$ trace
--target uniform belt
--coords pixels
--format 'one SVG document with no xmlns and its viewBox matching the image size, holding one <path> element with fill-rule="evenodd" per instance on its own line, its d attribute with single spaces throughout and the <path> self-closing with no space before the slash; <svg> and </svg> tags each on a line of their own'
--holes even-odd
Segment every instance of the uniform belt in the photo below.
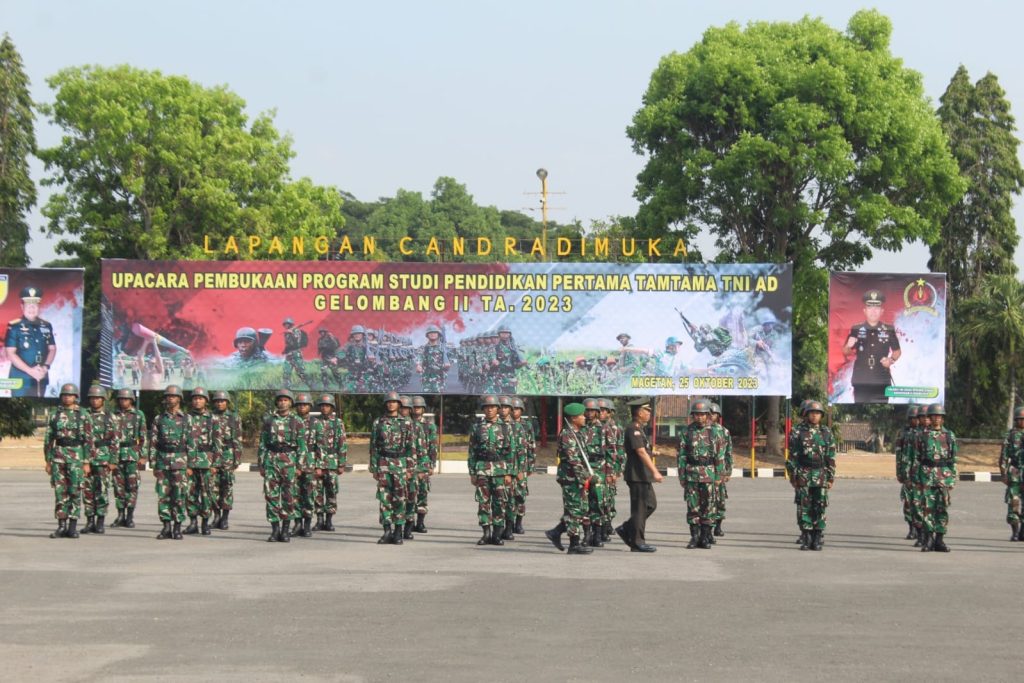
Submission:
<svg viewBox="0 0 1024 683">
<path fill-rule="evenodd" d="M 214 452 L 213 444 L 204 444 L 197 447 L 197 451 L 202 452 Z"/>
<path fill-rule="evenodd" d="M 179 445 L 181 444 L 159 444 L 156 446 L 156 450 L 162 453 L 182 453 L 186 451 Z"/>
<path fill-rule="evenodd" d="M 290 444 L 277 442 L 279 443 L 272 443 L 267 446 L 268 451 L 275 453 L 284 453 L 293 452 L 297 451 L 297 447 Z"/>
<path fill-rule="evenodd" d="M 946 459 L 937 460 L 927 459 L 921 459 L 920 464 L 933 467 L 952 467 L 954 463 L 952 460 Z"/>
<path fill-rule="evenodd" d="M 475 455 L 474 459 L 481 461 L 491 462 L 498 461 L 502 459 L 497 452 L 480 452 Z"/>
<path fill-rule="evenodd" d="M 132 447 L 136 445 L 135 442 L 131 441 L 121 441 L 120 443 L 119 441 L 119 446 L 123 448 L 126 447 Z"/>
<path fill-rule="evenodd" d="M 379 451 L 379 457 L 388 458 L 396 458 L 404 456 L 404 452 L 398 451 Z"/>
<path fill-rule="evenodd" d="M 686 462 L 688 466 L 689 465 L 703 466 L 707 466 L 715 464 L 715 458 L 687 458 Z"/>
<path fill-rule="evenodd" d="M 98 440 L 93 443 L 97 447 L 109 447 L 113 445 L 113 440 Z"/>
<path fill-rule="evenodd" d="M 79 439 L 63 438 L 57 438 L 56 441 L 57 445 L 63 447 L 78 447 L 83 445 L 83 441 Z"/>
<path fill-rule="evenodd" d="M 798 462 L 801 467 L 824 467 L 824 459 L 810 460 L 812 459 L 799 458 Z"/>
</svg>

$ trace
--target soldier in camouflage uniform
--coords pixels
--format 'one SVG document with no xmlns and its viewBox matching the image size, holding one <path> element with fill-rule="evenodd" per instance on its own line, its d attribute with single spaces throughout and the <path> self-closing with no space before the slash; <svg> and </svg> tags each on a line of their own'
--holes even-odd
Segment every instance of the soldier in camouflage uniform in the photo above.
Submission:
<svg viewBox="0 0 1024 683">
<path fill-rule="evenodd" d="M 687 548 L 709 549 L 714 542 L 712 531 L 717 502 L 719 472 L 724 469 L 724 438 L 710 425 L 710 406 L 708 401 L 698 400 L 693 402 L 690 413 L 693 420 L 682 437 L 677 459 L 679 477 L 687 507 L 687 520 L 691 536 Z"/>
<path fill-rule="evenodd" d="M 602 511 L 603 525 L 601 531 L 602 541 L 609 542 L 613 529 L 612 521 L 617 513 L 615 502 L 617 494 L 617 480 L 622 476 L 625 463 L 624 432 L 621 426 L 617 424 L 614 418 L 614 402 L 610 399 L 599 399 L 600 414 L 605 448 L 602 461 L 602 469 L 601 473 L 605 480 L 605 496 Z"/>
<path fill-rule="evenodd" d="M 155 418 L 151 425 L 147 459 L 153 467 L 158 501 L 158 515 L 164 526 L 156 539 L 162 540 L 170 538 L 177 540 L 182 538 L 181 525 L 186 515 L 186 502 L 188 490 L 188 456 L 193 447 L 189 418 L 181 409 L 183 394 L 178 385 L 168 385 L 164 391 L 165 411 Z"/>
<path fill-rule="evenodd" d="M 339 477 L 344 474 L 347 462 L 347 438 L 343 422 L 335 412 L 336 405 L 333 395 L 324 393 L 318 398 L 319 418 L 313 422 L 313 441 L 316 445 L 315 451 L 316 459 L 315 465 L 317 477 L 315 492 L 315 508 L 317 516 L 316 529 L 326 531 L 334 531 L 333 517 L 337 512 L 337 499 L 339 491 Z"/>
<path fill-rule="evenodd" d="M 510 436 L 511 448 L 506 472 L 509 477 L 508 483 L 505 487 L 505 500 L 503 505 L 505 513 L 501 535 L 502 540 L 515 540 L 514 531 L 516 515 L 515 494 L 515 487 L 520 472 L 519 465 L 520 461 L 519 452 L 521 448 L 518 438 L 519 432 L 513 425 L 513 400 L 511 396 L 501 395 L 499 399 L 499 421 L 505 425 Z"/>
<path fill-rule="evenodd" d="M 80 516 L 83 479 L 90 474 L 89 455 L 94 448 L 92 424 L 82 408 L 77 405 L 78 389 L 75 384 L 63 384 L 60 391 L 60 405 L 50 414 L 44 439 L 45 468 L 55 495 L 55 517 L 59 523 L 57 529 L 50 534 L 50 538 L 78 538 L 77 521 Z"/>
<path fill-rule="evenodd" d="M 229 410 L 230 397 L 226 391 L 218 390 L 211 393 L 214 419 L 218 421 L 224 447 L 219 453 L 215 453 L 212 462 L 214 522 L 211 527 L 222 530 L 229 530 L 229 514 L 233 507 L 233 490 L 235 482 L 235 471 L 240 464 L 242 452 L 242 430 L 240 418 L 236 412 Z"/>
<path fill-rule="evenodd" d="M 443 391 L 446 381 L 447 372 L 450 367 L 447 357 L 447 350 L 441 338 L 440 329 L 434 325 L 430 325 L 426 332 L 427 343 L 421 347 L 420 354 L 416 367 L 416 371 L 421 374 L 422 387 L 425 392 L 438 393 Z"/>
<path fill-rule="evenodd" d="M 503 536 L 507 513 L 506 505 L 508 501 L 507 488 L 511 482 L 511 477 L 508 473 L 513 451 L 513 441 L 510 426 L 499 418 L 499 398 L 495 395 L 486 395 L 481 398 L 481 407 L 485 417 L 473 423 L 470 433 L 468 458 L 469 476 L 475 488 L 475 499 L 478 504 L 478 522 L 483 532 L 476 545 L 504 545 Z"/>
<path fill-rule="evenodd" d="M 523 400 L 517 397 L 512 398 L 512 424 L 515 430 L 516 448 L 515 460 L 517 474 L 512 484 L 513 488 L 512 502 L 515 513 L 515 518 L 513 530 L 515 534 L 524 534 L 523 521 L 526 510 L 526 499 L 529 494 L 529 478 L 532 474 L 536 457 L 536 443 L 532 426 L 529 421 L 523 419 L 524 404 Z"/>
<path fill-rule="evenodd" d="M 414 501 L 416 516 L 416 524 L 413 530 L 418 533 L 428 533 L 425 524 L 425 517 L 428 512 L 428 497 L 430 489 L 430 480 L 437 462 L 438 450 L 438 431 L 435 422 L 426 416 L 426 402 L 422 396 L 413 396 L 412 400 L 413 404 L 413 422 L 419 433 L 418 437 L 421 443 L 416 463 L 415 476 L 410 494 L 410 498 Z"/>
<path fill-rule="evenodd" d="M 363 393 L 373 386 L 373 377 L 377 362 L 376 356 L 367 339 L 365 328 L 361 325 L 355 325 L 351 329 L 347 342 L 338 354 L 339 364 L 347 370 L 347 380 L 344 386 L 347 393 Z"/>
<path fill-rule="evenodd" d="M 289 390 L 281 389 L 275 395 L 276 410 L 265 418 L 261 429 L 258 451 L 258 465 L 263 475 L 267 518 L 272 527 L 268 542 L 290 542 L 289 523 L 298 516 L 293 493 L 295 489 L 296 469 L 306 468 L 309 463 L 308 439 L 304 420 L 292 412 L 293 396 Z"/>
<path fill-rule="evenodd" d="M 905 522 L 909 525 L 906 540 L 912 540 L 918 537 L 914 522 L 913 507 L 913 484 L 908 475 L 910 460 L 913 456 L 913 446 L 916 436 L 918 421 L 918 406 L 909 406 L 907 412 L 907 425 L 900 430 L 895 440 L 894 446 L 895 452 L 896 476 L 901 485 L 900 494 Z"/>
<path fill-rule="evenodd" d="M 312 537 L 312 519 L 315 509 L 316 485 L 321 472 L 317 472 L 316 462 L 320 459 L 316 452 L 316 443 L 314 428 L 314 418 L 311 414 L 312 398 L 310 394 L 305 392 L 300 392 L 295 395 L 295 413 L 303 421 L 307 438 L 307 446 L 310 456 L 306 463 L 296 469 L 294 498 L 299 509 L 291 535 L 306 538 Z"/>
<path fill-rule="evenodd" d="M 401 401 L 397 392 L 389 392 L 385 397 L 385 414 L 374 421 L 371 432 L 369 470 L 378 483 L 377 496 L 380 508 L 380 522 L 384 530 L 378 544 L 403 544 L 408 472 L 408 462 L 413 456 L 413 434 L 411 421 L 401 416 L 399 412 Z"/>
<path fill-rule="evenodd" d="M 714 537 L 721 537 L 725 535 L 722 525 L 724 521 L 726 509 L 726 502 L 728 498 L 727 483 L 731 477 L 733 465 L 732 442 L 730 431 L 722 423 L 721 407 L 716 403 L 710 402 L 710 419 L 712 428 L 717 432 L 719 438 L 724 444 L 724 454 L 721 471 L 718 472 L 718 485 L 716 500 L 716 509 L 713 516 L 715 521 L 712 540 L 714 543 Z"/>
<path fill-rule="evenodd" d="M 319 327 L 318 332 L 317 351 L 320 363 L 320 372 L 323 390 L 327 391 L 332 388 L 340 388 L 344 381 L 344 375 L 337 355 L 341 345 L 337 337 L 324 327 Z"/>
<path fill-rule="evenodd" d="M 116 395 L 118 406 L 116 416 L 120 423 L 121 435 L 117 450 L 117 459 L 116 468 L 113 473 L 113 481 L 118 518 L 110 526 L 134 528 L 134 510 L 137 504 L 139 480 L 139 465 L 145 463 L 147 427 L 145 414 L 134 406 L 134 393 L 129 389 L 119 389 Z"/>
<path fill-rule="evenodd" d="M 89 456 L 90 472 L 83 480 L 83 501 L 87 523 L 80 533 L 90 533 L 105 534 L 104 523 L 109 502 L 108 497 L 111 487 L 111 471 L 116 468 L 116 457 L 118 445 L 120 441 L 120 427 L 118 418 L 104 408 L 106 393 L 102 386 L 94 385 L 88 391 L 89 409 L 86 414 L 92 424 L 94 447 Z"/>
<path fill-rule="evenodd" d="M 921 505 L 924 528 L 924 537 L 921 542 L 921 551 L 950 552 L 943 540 L 947 530 L 951 493 L 957 480 L 957 468 L 958 446 L 954 433 L 944 426 L 945 408 L 939 404 L 931 404 L 927 410 L 931 424 L 929 429 L 921 435 L 917 475 L 921 488 Z"/>
<path fill-rule="evenodd" d="M 589 526 L 583 540 L 584 543 L 593 547 L 603 547 L 604 510 L 606 491 L 605 479 L 602 473 L 604 468 L 603 459 L 606 451 L 605 432 L 599 419 L 600 413 L 600 404 L 597 398 L 586 398 L 583 403 L 585 410 L 585 425 L 581 430 L 588 460 L 594 473 L 588 489 L 588 510 Z"/>
<path fill-rule="evenodd" d="M 1014 411 L 1014 427 L 1007 432 L 1000 454 L 999 465 L 1003 480 L 1006 486 L 1005 501 L 1007 505 L 1007 522 L 1011 527 L 1011 534 L 1010 541 L 1019 541 L 1024 540 L 1024 531 L 1021 524 L 1022 517 L 1021 486 L 1024 475 L 1024 406 L 1017 406 Z"/>
<path fill-rule="evenodd" d="M 807 401 L 803 409 L 806 420 L 790 433 L 790 457 L 785 464 L 791 485 L 799 490 L 800 527 L 802 537 L 801 550 L 821 551 L 823 533 L 826 526 L 826 511 L 828 503 L 828 491 L 833 485 L 835 474 L 835 441 L 831 430 L 820 422 L 825 410 L 819 401 Z"/>
<path fill-rule="evenodd" d="M 928 414 L 928 406 L 921 405 L 918 409 L 918 424 L 912 435 L 912 440 L 908 450 L 907 461 L 907 476 L 911 483 L 910 489 L 911 495 L 911 508 L 916 534 L 914 547 L 921 547 L 925 536 L 923 504 L 923 487 L 919 480 L 920 462 L 922 458 L 924 437 L 931 428 L 931 418 Z"/>
<path fill-rule="evenodd" d="M 495 358 L 498 363 L 496 370 L 496 382 L 498 390 L 511 393 L 515 393 L 517 389 L 516 370 L 526 364 L 522 359 L 521 355 L 513 339 L 510 328 L 505 324 L 498 327 L 498 337 L 495 347 Z"/>
<path fill-rule="evenodd" d="M 209 393 L 202 387 L 196 387 L 191 394 L 191 410 L 189 414 L 190 445 L 188 454 L 189 484 L 187 507 L 190 523 L 183 533 L 187 535 L 201 534 L 210 535 L 209 519 L 212 514 L 214 503 L 213 478 L 216 474 L 210 472 L 217 457 L 224 451 L 224 441 L 222 433 L 222 421 L 216 418 L 208 408 Z M 201 527 L 196 521 L 201 518 Z"/>
<path fill-rule="evenodd" d="M 562 410 L 567 419 L 559 436 L 558 449 L 558 465 L 557 480 L 562 489 L 563 511 L 561 519 L 556 527 L 545 532 L 546 537 L 559 550 L 565 550 L 561 540 L 562 533 L 568 532 L 570 543 L 569 554 L 589 554 L 594 551 L 582 541 L 589 525 L 587 500 L 589 483 L 593 474 L 586 455 L 586 447 L 582 430 L 586 421 L 584 404 L 579 403 L 569 403 Z"/>
<path fill-rule="evenodd" d="M 405 395 L 400 395 L 400 416 L 409 421 L 412 432 L 413 445 L 412 456 L 406 460 L 407 469 L 405 481 L 405 523 L 403 527 L 403 539 L 412 541 L 416 515 L 414 483 L 416 476 L 416 465 L 422 454 L 424 447 L 418 437 L 418 431 L 412 419 L 412 397 Z"/>
<path fill-rule="evenodd" d="M 288 317 L 281 323 L 284 328 L 284 358 L 283 383 L 285 388 L 290 387 L 292 371 L 294 370 L 304 384 L 312 389 L 313 385 L 306 372 L 302 351 L 308 344 L 308 338 L 305 331 L 295 326 L 293 318 Z"/>
</svg>

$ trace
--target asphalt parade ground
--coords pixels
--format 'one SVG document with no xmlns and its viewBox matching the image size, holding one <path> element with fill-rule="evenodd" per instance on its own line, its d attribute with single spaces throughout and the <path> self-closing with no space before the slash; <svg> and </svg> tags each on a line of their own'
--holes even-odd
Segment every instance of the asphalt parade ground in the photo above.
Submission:
<svg viewBox="0 0 1024 683">
<path fill-rule="evenodd" d="M 648 540 L 659 548 L 655 554 L 631 553 L 618 539 L 590 556 L 569 556 L 554 549 L 542 534 L 560 515 L 559 488 L 551 475 L 532 477 L 525 535 L 501 547 L 478 547 L 473 490 L 464 474 L 434 477 L 427 533 L 401 546 L 380 546 L 373 480 L 364 472 L 345 474 L 336 532 L 268 544 L 260 476 L 240 472 L 230 531 L 159 542 L 152 474 L 145 472 L 135 529 L 109 529 L 104 536 L 52 540 L 52 493 L 42 471 L 0 470 L 0 656 L 3 680 L 221 681 L 304 680 L 317 681 L 778 680 L 1019 680 L 1020 623 L 1024 607 L 1024 543 L 1009 543 L 1002 484 L 961 482 L 953 492 L 948 554 L 918 552 L 906 539 L 895 481 L 839 480 L 832 492 L 824 551 L 802 553 L 797 546 L 792 488 L 782 479 L 732 480 L 724 538 L 712 550 L 687 550 L 682 491 L 674 479 L 656 486 L 660 506 L 648 524 Z M 628 512 L 628 493 L 622 485 L 618 508 Z"/>
</svg>

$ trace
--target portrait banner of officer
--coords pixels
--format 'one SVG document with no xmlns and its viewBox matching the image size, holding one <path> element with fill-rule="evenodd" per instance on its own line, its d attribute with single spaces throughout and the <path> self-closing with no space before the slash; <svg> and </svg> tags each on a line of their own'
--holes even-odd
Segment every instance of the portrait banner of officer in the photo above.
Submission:
<svg viewBox="0 0 1024 683">
<path fill-rule="evenodd" d="M 946 305 L 946 279 L 943 273 L 908 274 L 836 272 L 830 274 L 829 309 L 828 378 L 829 401 L 833 403 L 942 403 L 944 398 Z"/>
<path fill-rule="evenodd" d="M 790 395 L 791 374 L 792 270 L 789 264 L 517 262 L 506 263 L 326 261 L 102 261 L 101 382 L 113 388 L 162 390 L 167 384 L 216 386 L 228 389 L 287 389 L 315 392 L 367 394 L 398 390 L 408 394 L 591 395 Z"/>
<path fill-rule="evenodd" d="M 84 292 L 84 269 L 22 269 L 0 268 L 0 314 L 6 322 L 4 343 L 0 355 L 0 397 L 58 398 L 58 389 L 65 383 L 79 383 L 81 372 L 81 341 Z"/>
</svg>

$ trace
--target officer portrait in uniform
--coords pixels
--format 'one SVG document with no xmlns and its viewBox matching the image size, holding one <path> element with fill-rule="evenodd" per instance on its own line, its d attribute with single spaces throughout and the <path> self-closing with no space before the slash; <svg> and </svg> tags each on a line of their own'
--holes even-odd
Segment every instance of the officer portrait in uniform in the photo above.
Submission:
<svg viewBox="0 0 1024 683">
<path fill-rule="evenodd" d="M 856 403 L 884 403 L 889 401 L 884 389 L 892 384 L 891 366 L 901 357 L 900 344 L 894 326 L 883 322 L 885 295 L 877 289 L 871 289 L 864 293 L 862 300 L 865 320 L 851 327 L 843 352 L 848 357 L 855 355 L 851 382 Z"/>
<path fill-rule="evenodd" d="M 11 390 L 11 395 L 17 397 L 44 397 L 49 379 L 49 372 L 56 353 L 56 344 L 52 324 L 38 317 L 42 298 L 42 289 L 31 285 L 23 288 L 20 293 L 22 317 L 9 321 L 5 344 L 6 354 L 11 363 L 9 378 L 22 380 L 21 388 Z"/>
</svg>

